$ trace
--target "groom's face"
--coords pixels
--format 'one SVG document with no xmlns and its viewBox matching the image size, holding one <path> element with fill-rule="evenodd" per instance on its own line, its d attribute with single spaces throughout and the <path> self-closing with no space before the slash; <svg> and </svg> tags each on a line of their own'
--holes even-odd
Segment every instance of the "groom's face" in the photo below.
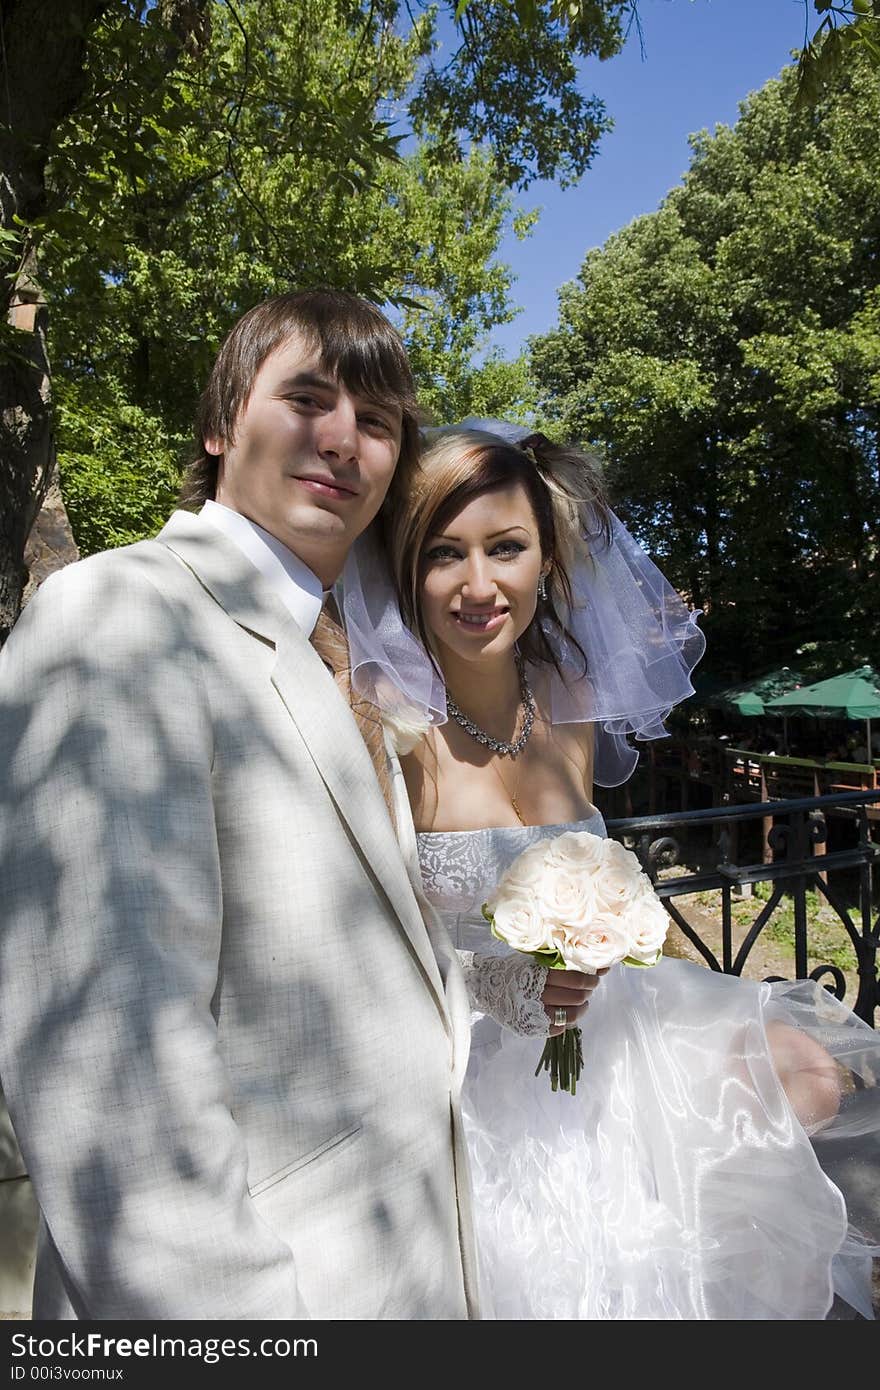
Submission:
<svg viewBox="0 0 880 1390">
<path fill-rule="evenodd" d="M 221 455 L 216 500 L 256 522 L 295 553 L 327 587 L 339 576 L 349 547 L 377 514 L 392 478 L 400 450 L 401 418 L 400 408 L 355 395 L 323 368 L 319 353 L 294 336 L 267 358 L 257 375 L 247 402 L 239 415 L 232 440 L 205 440 L 208 451 Z"/>
</svg>

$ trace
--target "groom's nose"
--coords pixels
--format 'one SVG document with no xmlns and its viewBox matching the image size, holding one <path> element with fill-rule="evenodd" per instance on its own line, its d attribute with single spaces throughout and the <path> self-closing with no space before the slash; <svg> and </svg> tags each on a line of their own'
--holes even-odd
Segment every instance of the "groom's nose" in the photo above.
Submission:
<svg viewBox="0 0 880 1390">
<path fill-rule="evenodd" d="M 347 462 L 356 457 L 358 436 L 357 417 L 353 402 L 342 398 L 337 401 L 332 409 L 328 410 L 316 420 L 315 433 L 318 450 L 322 457 Z"/>
</svg>

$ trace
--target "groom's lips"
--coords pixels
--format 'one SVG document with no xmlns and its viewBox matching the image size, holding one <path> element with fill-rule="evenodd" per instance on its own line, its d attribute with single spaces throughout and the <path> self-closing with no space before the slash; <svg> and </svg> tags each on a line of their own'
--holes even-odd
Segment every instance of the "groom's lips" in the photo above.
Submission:
<svg viewBox="0 0 880 1390">
<path fill-rule="evenodd" d="M 296 476 L 295 480 L 299 482 L 310 491 L 318 495 L 339 500 L 345 500 L 357 497 L 358 493 L 352 486 L 343 483 L 329 475 L 314 475 L 312 476 Z"/>
</svg>

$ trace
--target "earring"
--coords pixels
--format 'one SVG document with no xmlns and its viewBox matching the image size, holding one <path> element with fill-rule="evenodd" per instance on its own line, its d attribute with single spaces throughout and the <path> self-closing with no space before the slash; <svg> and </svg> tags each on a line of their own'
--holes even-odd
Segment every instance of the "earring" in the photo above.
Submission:
<svg viewBox="0 0 880 1390">
<path fill-rule="evenodd" d="M 538 595 L 540 599 L 546 601 L 547 597 L 547 588 L 546 575 L 542 574 L 538 586 Z"/>
</svg>

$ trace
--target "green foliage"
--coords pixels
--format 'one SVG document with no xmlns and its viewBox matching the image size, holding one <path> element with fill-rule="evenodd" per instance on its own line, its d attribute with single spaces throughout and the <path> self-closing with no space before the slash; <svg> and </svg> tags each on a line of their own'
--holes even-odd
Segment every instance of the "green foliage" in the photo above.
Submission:
<svg viewBox="0 0 880 1390">
<path fill-rule="evenodd" d="M 272 292 L 308 284 L 330 284 L 354 290 L 390 307 L 401 323 L 429 406 L 448 419 L 476 411 L 526 409 L 526 366 L 492 358 L 476 366 L 490 327 L 511 317 L 509 271 L 495 260 L 500 240 L 514 213 L 492 151 L 456 149 L 455 158 L 425 117 L 422 139 L 403 154 L 386 118 L 405 98 L 433 41 L 431 13 L 422 14 L 404 31 L 395 28 L 398 6 L 305 0 L 293 10 L 275 0 L 240 0 L 235 8 L 213 3 L 199 51 L 162 78 L 162 58 L 167 36 L 153 10 L 143 21 L 112 5 L 94 38 L 91 85 L 77 113 L 58 131 L 48 171 L 55 203 L 40 226 L 43 280 L 51 302 L 61 473 L 78 542 L 85 552 L 153 531 L 168 511 L 199 391 L 225 330 L 240 313 Z M 532 219 L 520 216 L 514 226 L 524 236 Z"/>
<path fill-rule="evenodd" d="M 158 532 L 173 509 L 179 484 L 179 459 L 186 440 L 169 435 L 163 421 L 107 391 L 90 389 L 89 384 L 64 382 L 58 382 L 60 424 L 58 441 L 63 497 L 82 554 L 128 544 Z"/>
<path fill-rule="evenodd" d="M 602 102 L 577 90 L 577 60 L 593 55 L 605 60 L 621 50 L 628 23 L 636 12 L 635 0 L 484 0 L 463 0 L 453 9 L 462 42 L 447 62 L 431 57 L 411 105 L 417 131 L 429 129 L 439 135 L 445 154 L 455 157 L 463 130 L 491 149 L 504 182 L 522 189 L 536 178 L 557 178 L 563 186 L 577 180 L 589 166 L 599 137 L 610 125 Z"/>
<path fill-rule="evenodd" d="M 617 50 L 621 38 L 632 28 L 640 29 L 638 0 L 622 0 L 614 5 L 595 0 L 478 0 L 459 0 L 454 17 L 467 33 L 487 31 L 487 19 L 525 28 L 529 42 L 534 43 L 537 33 L 559 51 L 563 65 L 572 53 L 595 52 L 602 58 Z M 821 18 L 799 54 L 796 85 L 792 93 L 796 105 L 804 109 L 817 106 L 848 62 L 861 59 L 880 69 L 880 0 L 813 0 L 813 9 Z M 792 27 L 793 50 L 802 36 Z M 809 0 L 802 0 L 804 10 L 808 12 Z"/>
<path fill-rule="evenodd" d="M 524 361 L 480 360 L 490 328 L 511 318 L 509 271 L 495 260 L 500 239 L 510 221 L 525 236 L 533 218 L 514 218 L 509 190 L 539 176 L 573 179 L 585 170 L 607 121 L 600 103 L 578 92 L 575 59 L 589 53 L 609 57 L 621 43 L 630 0 L 591 0 L 578 6 L 577 22 L 554 0 L 480 1 L 459 17 L 460 46 L 443 55 L 435 35 L 438 13 L 453 17 L 457 6 L 382 0 L 204 0 L 199 4 L 110 0 L 89 36 L 86 92 L 72 116 L 56 129 L 47 164 L 48 210 L 26 233 L 40 248 L 40 279 L 50 304 L 61 470 L 77 540 L 85 552 L 151 532 L 168 509 L 200 387 L 224 332 L 241 312 L 275 291 L 310 284 L 340 285 L 388 306 L 400 321 L 429 410 L 444 420 L 475 413 L 527 414 L 532 403 Z"/>
<path fill-rule="evenodd" d="M 880 172 L 875 133 L 880 123 L 880 79 L 869 63 L 855 59 L 818 110 L 795 109 L 791 69 L 744 104 L 738 125 L 694 138 L 691 171 L 656 213 L 637 220 L 586 257 L 579 278 L 561 294 L 559 328 L 533 343 L 533 364 L 546 413 L 564 433 L 601 448 L 623 512 L 675 581 L 705 613 L 711 670 L 730 678 L 796 662 L 809 643 L 813 668 L 876 660 L 880 497 L 878 442 Z"/>
<path fill-rule="evenodd" d="M 851 0 L 847 3 L 836 4 L 831 0 L 813 0 L 813 7 L 821 19 L 813 35 L 800 53 L 798 69 L 797 104 L 803 107 L 815 106 L 828 92 L 845 64 L 853 59 L 862 60 L 880 69 L 880 0 Z"/>
</svg>

